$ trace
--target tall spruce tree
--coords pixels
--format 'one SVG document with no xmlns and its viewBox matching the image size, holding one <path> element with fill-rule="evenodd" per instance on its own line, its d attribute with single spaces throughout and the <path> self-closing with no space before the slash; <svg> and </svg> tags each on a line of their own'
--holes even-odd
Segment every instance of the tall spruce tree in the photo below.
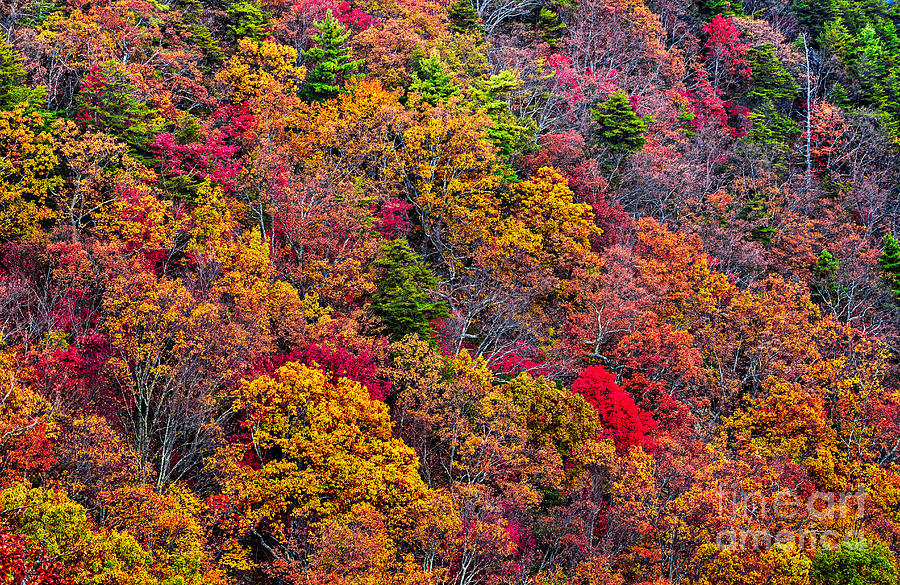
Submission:
<svg viewBox="0 0 900 585">
<path fill-rule="evenodd" d="M 375 282 L 376 290 L 372 298 L 372 313 L 380 318 L 389 337 L 394 340 L 399 340 L 410 334 L 415 334 L 424 339 L 429 339 L 435 334 L 431 321 L 450 315 L 445 303 L 429 301 L 427 291 L 436 289 L 438 284 L 434 274 L 422 264 L 405 239 L 399 238 L 383 244 L 381 258 L 374 264 L 379 273 Z"/>
<path fill-rule="evenodd" d="M 23 66 L 23 56 L 15 49 L 0 37 L 0 109 L 8 110 L 17 104 L 31 100 L 41 102 L 45 94 L 42 88 L 30 89 L 25 81 L 26 72 Z"/>
<path fill-rule="evenodd" d="M 314 46 L 302 54 L 307 63 L 309 71 L 302 94 L 307 99 L 315 101 L 331 98 L 344 91 L 341 84 L 346 76 L 360 67 L 364 60 L 352 60 L 351 50 L 346 44 L 350 34 L 347 28 L 334 18 L 329 8 L 324 21 L 313 23 L 319 32 L 312 37 Z"/>
<path fill-rule="evenodd" d="M 895 236 L 891 234 L 887 234 L 882 238 L 883 248 L 883 252 L 879 259 L 879 264 L 884 275 L 890 284 L 892 289 L 895 294 L 900 295 L 900 243 Z"/>
<path fill-rule="evenodd" d="M 528 119 L 524 124 L 512 114 L 510 106 L 510 95 L 522 84 L 512 71 L 505 70 L 473 85 L 472 93 L 493 122 L 492 126 L 488 128 L 488 133 L 492 141 L 501 153 L 509 155 L 516 151 L 525 151 L 532 145 L 535 130 L 533 122 Z"/>
<path fill-rule="evenodd" d="M 449 28 L 453 31 L 459 33 L 465 33 L 471 31 L 482 31 L 480 16 L 473 6 L 472 0 L 456 0 L 449 8 L 447 12 L 450 22 Z"/>
<path fill-rule="evenodd" d="M 537 28 L 542 39 L 552 48 L 556 47 L 560 39 L 565 35 L 567 27 L 561 20 L 557 12 L 543 5 L 538 14 L 537 21 Z"/>
<path fill-rule="evenodd" d="M 802 27 L 810 31 L 814 37 L 819 35 L 823 31 L 825 23 L 834 18 L 835 12 L 835 3 L 831 0 L 794 0 L 791 7 L 798 20 Z"/>
<path fill-rule="evenodd" d="M 441 101 L 445 101 L 451 96 L 459 93 L 459 90 L 448 73 L 444 64 L 435 52 L 429 57 L 419 60 L 417 70 L 413 72 L 409 90 L 421 93 L 423 100 L 433 105 Z"/>
<path fill-rule="evenodd" d="M 796 99 L 800 92 L 800 86 L 794 78 L 775 55 L 775 47 L 770 42 L 762 46 L 750 48 L 747 55 L 752 72 L 751 87 L 748 97 L 755 98 L 762 101 L 769 100 L 775 101 L 783 99 L 791 100 Z"/>
<path fill-rule="evenodd" d="M 238 0 L 228 4 L 226 10 L 228 17 L 227 36 L 235 41 L 244 37 L 259 41 L 269 34 L 269 27 L 270 15 L 256 2 L 249 2 L 245 0 Z"/>
<path fill-rule="evenodd" d="M 601 103 L 591 111 L 591 116 L 596 124 L 596 139 L 598 143 L 608 146 L 612 150 L 626 153 L 640 151 L 646 143 L 644 133 L 653 119 L 649 116 L 641 117 L 636 113 L 626 92 L 620 89 L 609 95 L 608 99 Z"/>
<path fill-rule="evenodd" d="M 158 113 L 146 100 L 128 78 L 123 67 L 114 63 L 106 63 L 100 68 L 93 69 L 83 78 L 80 92 L 76 103 L 77 111 L 76 120 L 82 124 L 88 124 L 100 131 L 116 136 L 132 148 L 132 154 L 147 164 L 152 164 L 153 150 L 151 144 L 153 137 L 159 133 L 161 128 L 161 118 Z"/>
</svg>

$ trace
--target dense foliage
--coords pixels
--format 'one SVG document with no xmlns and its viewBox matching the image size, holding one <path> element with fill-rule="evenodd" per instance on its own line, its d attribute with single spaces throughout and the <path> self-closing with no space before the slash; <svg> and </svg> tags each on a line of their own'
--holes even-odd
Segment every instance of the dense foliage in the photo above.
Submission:
<svg viewBox="0 0 900 585">
<path fill-rule="evenodd" d="M 628 584 L 767 585 L 898 584 L 900 518 L 900 6 L 885 0 L 169 0 L 24 0 L 0 6 L 0 584 L 71 585 L 621 585 Z"/>
</svg>

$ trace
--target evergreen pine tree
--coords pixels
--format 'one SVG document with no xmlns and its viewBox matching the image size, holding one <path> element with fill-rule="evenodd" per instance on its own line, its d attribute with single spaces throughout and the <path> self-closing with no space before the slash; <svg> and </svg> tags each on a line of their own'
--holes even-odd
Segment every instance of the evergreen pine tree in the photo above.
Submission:
<svg viewBox="0 0 900 585">
<path fill-rule="evenodd" d="M 891 234 L 887 234 L 882 238 L 883 248 L 883 253 L 879 258 L 879 264 L 885 277 L 889 282 L 894 293 L 900 296 L 900 242 Z"/>
<path fill-rule="evenodd" d="M 699 3 L 700 12 L 711 19 L 717 15 L 721 15 L 725 17 L 731 17 L 736 15 L 737 13 L 735 5 L 729 0 L 701 0 Z"/>
<path fill-rule="evenodd" d="M 825 23 L 831 20 L 835 17 L 836 12 L 833 0 L 793 0 L 792 9 L 801 25 L 805 29 L 811 32 L 814 38 L 818 36 L 823 30 Z"/>
<path fill-rule="evenodd" d="M 234 41 L 246 37 L 256 41 L 261 41 L 269 32 L 269 16 L 258 3 L 244 0 L 238 0 L 228 4 L 226 10 L 228 16 L 227 35 Z"/>
<path fill-rule="evenodd" d="M 24 59 L 18 51 L 4 40 L 0 38 L 0 109 L 8 110 L 13 108 L 16 104 L 37 98 L 40 102 L 43 96 L 43 91 L 29 89 L 25 82 L 26 72 L 22 64 Z"/>
<path fill-rule="evenodd" d="M 814 266 L 812 271 L 815 278 L 812 284 L 811 298 L 814 302 L 821 303 L 832 304 L 841 302 L 845 296 L 843 287 L 836 282 L 837 272 L 840 267 L 840 260 L 828 251 L 823 249 Z"/>
<path fill-rule="evenodd" d="M 533 121 L 527 120 L 525 125 L 511 113 L 509 101 L 510 95 L 521 83 L 514 73 L 509 70 L 505 70 L 476 85 L 473 89 L 473 94 L 493 122 L 492 126 L 487 130 L 491 140 L 503 154 L 509 155 L 516 151 L 523 151 L 528 149 L 532 143 L 535 130 Z"/>
<path fill-rule="evenodd" d="M 846 89 L 841 83 L 837 82 L 832 88 L 831 94 L 829 97 L 829 101 L 842 108 L 848 108 L 852 105 L 849 94 Z"/>
<path fill-rule="evenodd" d="M 436 53 L 432 53 L 430 57 L 419 60 L 417 70 L 413 72 L 411 84 L 409 90 L 413 92 L 419 92 L 422 96 L 423 100 L 433 105 L 446 100 L 451 96 L 459 93 L 459 90 L 446 70 L 445 66 Z"/>
<path fill-rule="evenodd" d="M 445 303 L 428 301 L 427 290 L 436 289 L 438 284 L 434 274 L 422 265 L 418 257 L 410 248 L 405 239 L 399 238 L 383 244 L 381 258 L 374 264 L 380 274 L 375 282 L 376 291 L 372 299 L 372 313 L 383 321 L 388 336 L 394 340 L 399 340 L 409 334 L 415 334 L 424 339 L 430 338 L 435 333 L 431 323 L 435 319 L 443 318 L 450 315 Z"/>
<path fill-rule="evenodd" d="M 871 23 L 861 30 L 858 38 L 861 48 L 857 53 L 854 68 L 870 103 L 877 102 L 877 93 L 879 85 L 886 73 L 886 54 L 881 40 Z"/>
<path fill-rule="evenodd" d="M 558 13 L 544 5 L 538 14 L 537 27 L 542 39 L 552 48 L 556 47 L 559 41 L 564 35 L 567 27 L 560 19 Z"/>
<path fill-rule="evenodd" d="M 822 250 L 814 268 L 814 274 L 819 278 L 825 281 L 832 281 L 839 266 L 839 260 L 832 254 L 826 250 Z"/>
<path fill-rule="evenodd" d="M 201 0 L 185 0 L 185 6 L 183 10 L 183 21 L 186 31 L 189 35 L 190 43 L 198 47 L 202 52 L 205 58 L 210 61 L 220 61 L 224 59 L 225 55 L 217 39 L 206 25 L 202 23 L 201 18 L 205 8 Z"/>
<path fill-rule="evenodd" d="M 880 83 L 878 89 L 880 118 L 887 128 L 895 137 L 900 135 L 900 68 L 895 68 L 890 71 L 885 80 Z"/>
<path fill-rule="evenodd" d="M 345 46 L 350 34 L 347 28 L 334 18 L 329 8 L 324 21 L 313 23 L 319 32 L 312 37 L 314 46 L 302 54 L 309 64 L 306 84 L 302 92 L 305 98 L 315 101 L 331 98 L 344 91 L 340 85 L 344 76 L 356 70 L 364 62 L 360 60 L 352 60 L 350 47 Z"/>
<path fill-rule="evenodd" d="M 141 160 L 149 163 L 152 155 L 150 144 L 154 136 L 160 132 L 161 119 L 157 111 L 148 104 L 125 75 L 122 67 L 114 64 L 107 64 L 100 68 L 94 68 L 84 77 L 78 99 L 76 121 L 82 124 L 90 124 L 96 129 L 118 137 L 133 148 L 132 154 Z"/>
<path fill-rule="evenodd" d="M 759 145 L 767 152 L 773 156 L 773 162 L 784 160 L 789 156 L 791 140 L 801 131 L 796 122 L 788 116 L 782 114 L 770 100 L 766 100 L 748 114 L 753 123 L 748 131 L 746 139 L 751 142 Z"/>
<path fill-rule="evenodd" d="M 853 58 L 854 46 L 854 40 L 842 19 L 836 18 L 824 24 L 823 32 L 818 37 L 818 43 L 846 64 Z"/>
<path fill-rule="evenodd" d="M 480 16 L 473 6 L 472 0 L 456 0 L 450 7 L 447 12 L 450 22 L 449 28 L 453 31 L 459 33 L 463 33 L 471 31 L 482 31 Z"/>
<path fill-rule="evenodd" d="M 608 99 L 601 103 L 591 111 L 591 116 L 596 124 L 597 141 L 615 151 L 626 152 L 635 152 L 641 150 L 647 141 L 643 135 L 652 121 L 651 116 L 641 117 L 635 112 L 628 95 L 625 91 L 620 89 L 609 95 Z"/>
<path fill-rule="evenodd" d="M 752 88 L 748 95 L 762 100 L 796 99 L 800 90 L 800 85 L 788 71 L 774 53 L 775 46 L 768 43 L 759 48 L 751 48 L 747 55 L 752 73 L 751 84 Z"/>
</svg>

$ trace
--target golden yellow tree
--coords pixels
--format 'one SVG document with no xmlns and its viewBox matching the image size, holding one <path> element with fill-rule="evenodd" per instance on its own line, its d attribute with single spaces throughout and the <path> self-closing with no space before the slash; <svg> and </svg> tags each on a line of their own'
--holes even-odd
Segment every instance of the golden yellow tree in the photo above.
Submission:
<svg viewBox="0 0 900 585">
<path fill-rule="evenodd" d="M 224 490 L 233 506 L 232 534 L 235 538 L 222 562 L 228 566 L 249 568 L 255 564 L 249 551 L 255 550 L 274 563 L 288 563 L 301 558 L 306 550 L 302 540 L 309 527 L 325 521 L 320 530 L 349 530 L 346 520 L 356 505 L 366 505 L 394 533 L 401 528 L 405 512 L 428 491 L 418 474 L 418 460 L 414 451 L 393 436 L 386 404 L 372 400 L 363 385 L 342 378 L 333 384 L 322 371 L 290 362 L 271 375 L 241 384 L 234 397 L 234 410 L 241 413 L 246 439 L 221 449 L 219 457 L 226 480 Z M 328 553 L 323 550 L 318 557 L 326 566 Z"/>
<path fill-rule="evenodd" d="M 55 132 L 59 126 L 52 126 L 27 103 L 20 103 L 12 110 L 0 111 L 0 237 L 7 239 L 30 235 L 42 222 L 55 218 L 57 213 L 52 209 L 52 197 L 63 184 L 62 179 L 55 171 L 59 163 Z"/>
</svg>

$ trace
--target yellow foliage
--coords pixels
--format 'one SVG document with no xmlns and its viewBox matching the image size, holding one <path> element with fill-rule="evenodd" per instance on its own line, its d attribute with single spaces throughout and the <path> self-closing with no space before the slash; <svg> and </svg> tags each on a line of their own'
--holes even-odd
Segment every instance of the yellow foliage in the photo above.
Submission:
<svg viewBox="0 0 900 585">
<path fill-rule="evenodd" d="M 810 457 L 816 456 L 818 449 L 833 447 L 834 436 L 826 417 L 821 397 L 807 393 L 800 384 L 787 382 L 770 377 L 763 384 L 765 396 L 756 400 L 744 410 L 737 413 L 726 423 L 726 427 L 734 430 L 747 440 L 752 441 L 760 454 L 769 457 L 786 457 L 799 463 Z"/>
<path fill-rule="evenodd" d="M 62 177 L 54 174 L 59 161 L 56 149 L 56 134 L 59 130 L 59 125 L 51 127 L 37 111 L 30 111 L 29 103 L 20 103 L 12 110 L 0 111 L 0 238 L 7 239 L 29 235 L 44 221 L 56 218 L 57 214 L 52 208 L 50 198 L 63 184 Z"/>
<path fill-rule="evenodd" d="M 96 531 L 91 525 L 82 506 L 71 501 L 62 493 L 19 484 L 0 492 L 0 526 L 25 536 L 31 546 L 39 546 L 48 557 L 60 557 L 63 575 L 71 577 L 77 585 L 153 585 L 159 582 L 150 573 L 151 555 L 139 546 L 132 536 L 115 530 Z"/>
<path fill-rule="evenodd" d="M 236 103 L 247 101 L 252 104 L 257 113 L 268 109 L 278 111 L 298 101 L 296 97 L 300 85 L 305 78 L 305 68 L 296 66 L 298 59 L 297 50 L 270 40 L 265 40 L 258 43 L 247 37 L 238 40 L 238 51 L 217 75 L 216 79 L 233 92 L 232 100 Z M 286 98 L 289 103 L 278 103 Z"/>
<path fill-rule="evenodd" d="M 517 216 L 530 232 L 538 236 L 542 248 L 552 259 L 589 252 L 590 248 L 590 238 L 601 234 L 601 230 L 594 224 L 590 204 L 574 203 L 574 196 L 562 174 L 552 167 L 542 167 L 534 176 L 513 186 L 511 190 L 511 197 Z"/>
<path fill-rule="evenodd" d="M 290 547 L 293 539 L 289 518 L 319 518 L 325 521 L 351 513 L 355 504 L 366 504 L 383 515 L 388 526 L 395 527 L 410 504 L 424 495 L 427 490 L 418 474 L 418 460 L 414 452 L 401 441 L 392 437 L 390 420 L 385 403 L 371 400 L 366 389 L 358 383 L 343 379 L 330 383 L 321 371 L 289 362 L 272 376 L 264 376 L 242 384 L 235 397 L 234 409 L 243 412 L 250 439 L 248 443 L 224 449 L 219 453 L 227 476 L 225 492 L 239 509 L 241 530 L 262 530 L 281 547 Z M 241 463 L 247 450 L 261 459 L 259 469 Z M 243 558 L 238 549 L 230 556 L 236 561 Z"/>
<path fill-rule="evenodd" d="M 143 251 L 150 252 L 171 250 L 182 222 L 173 216 L 171 201 L 160 200 L 144 186 L 137 186 L 132 190 L 116 199 L 97 213 L 97 232 L 108 240 L 121 246 L 127 252 Z"/>
<path fill-rule="evenodd" d="M 100 494 L 100 499 L 106 506 L 107 522 L 110 527 L 130 533 L 152 552 L 153 558 L 151 572 L 163 583 L 177 583 L 181 585 L 225 585 L 224 574 L 213 567 L 213 561 L 208 552 L 205 530 L 198 520 L 206 510 L 206 506 L 186 487 L 177 484 L 170 487 L 166 494 L 156 494 L 148 485 L 126 486 Z"/>
</svg>

